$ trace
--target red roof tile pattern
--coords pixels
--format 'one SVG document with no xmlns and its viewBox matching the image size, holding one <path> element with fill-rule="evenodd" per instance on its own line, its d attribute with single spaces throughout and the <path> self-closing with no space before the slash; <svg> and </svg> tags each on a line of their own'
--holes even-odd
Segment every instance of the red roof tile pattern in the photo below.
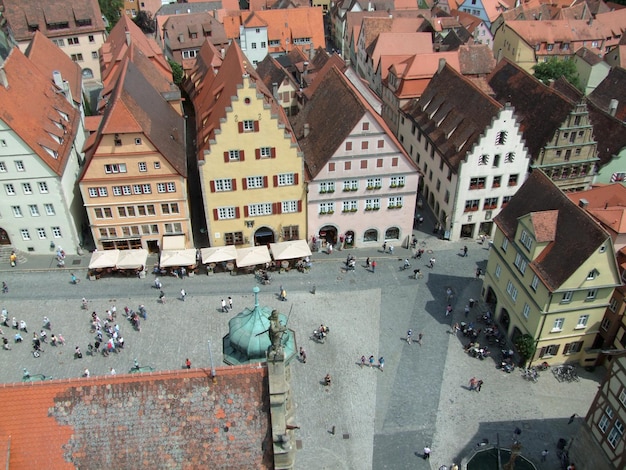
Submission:
<svg viewBox="0 0 626 470">
<path fill-rule="evenodd" d="M 570 200 L 579 205 L 582 198 L 588 203 L 584 208 L 604 225 L 609 227 L 616 233 L 622 234 L 626 233 L 626 188 L 620 183 L 616 183 L 607 185 L 595 187 L 586 191 L 575 192 L 567 194 Z"/>
<path fill-rule="evenodd" d="M 255 364 L 255 368 L 245 367 L 217 368 L 217 382 L 211 382 L 210 371 L 202 369 L 156 373 L 134 374 L 5 385 L 0 386 L 0 433 L 3 442 L 9 446 L 7 465 L 11 469 L 45 468 L 51 469 L 96 468 L 205 468 L 226 469 L 243 468 L 268 469 L 273 468 L 267 368 Z"/>
<path fill-rule="evenodd" d="M 528 265 L 541 277 L 551 291 L 557 290 L 609 238 L 608 233 L 599 226 L 592 217 L 574 203 L 540 170 L 534 170 L 511 200 L 494 220 L 507 238 L 514 240 L 519 218 L 531 214 L 553 211 L 558 212 L 555 235 L 548 237 L 553 238 L 539 256 Z M 555 217 L 549 214 L 548 218 Z"/>
<path fill-rule="evenodd" d="M 79 125 L 79 112 L 65 97 L 54 84 L 52 75 L 45 74 L 15 46 L 3 64 L 3 68 L 8 86 L 0 86 L 0 117 L 58 176 L 62 175 L 70 154 Z"/>
<path fill-rule="evenodd" d="M 29 40 L 34 34 L 35 28 L 50 38 L 80 34 L 104 32 L 105 28 L 98 2 L 97 0 L 85 0 L 77 2 L 72 0 L 47 0 L 43 2 L 36 0 L 1 0 L 4 7 L 3 15 L 8 21 L 15 38 L 18 42 Z M 61 28 L 55 27 L 54 23 L 67 23 L 67 27 Z"/>
<path fill-rule="evenodd" d="M 547 211 L 540 211 L 532 213 L 530 218 L 536 241 L 540 243 L 550 242 L 555 240 L 558 217 L 558 210 L 549 210 Z"/>
<path fill-rule="evenodd" d="M 219 47 L 227 45 L 229 41 L 223 25 L 212 13 L 206 12 L 188 14 L 174 15 L 169 16 L 163 27 L 164 32 L 167 37 L 169 48 L 177 61 L 181 59 L 181 51 L 194 48 L 199 48 L 205 40 L 209 40 L 213 44 Z"/>
</svg>

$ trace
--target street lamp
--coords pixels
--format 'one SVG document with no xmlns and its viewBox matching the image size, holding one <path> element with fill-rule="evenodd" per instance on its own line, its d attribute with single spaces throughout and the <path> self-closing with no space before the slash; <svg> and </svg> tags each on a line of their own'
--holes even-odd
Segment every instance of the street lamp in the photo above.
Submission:
<svg viewBox="0 0 626 470">
<path fill-rule="evenodd" d="M 211 376 L 213 383 L 216 383 L 217 382 L 216 377 L 216 372 L 214 366 L 211 348 L 211 342 L 212 341 L 208 340 L 208 349 L 210 358 L 211 372 Z"/>
</svg>

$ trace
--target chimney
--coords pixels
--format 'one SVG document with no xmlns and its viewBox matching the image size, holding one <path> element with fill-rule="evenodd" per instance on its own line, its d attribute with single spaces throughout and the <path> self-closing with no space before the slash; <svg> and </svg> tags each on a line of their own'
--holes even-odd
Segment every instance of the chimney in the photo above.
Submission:
<svg viewBox="0 0 626 470">
<path fill-rule="evenodd" d="M 310 125 L 309 123 L 305 123 L 304 126 L 304 136 L 305 138 L 309 135 L 310 131 Z"/>
<path fill-rule="evenodd" d="M 62 90 L 64 89 L 63 84 L 63 79 L 60 71 L 56 70 L 55 69 L 52 73 L 54 83 L 56 87 Z"/>
<path fill-rule="evenodd" d="M 438 69 L 438 73 L 442 71 L 446 64 L 446 59 L 444 58 L 440 58 L 439 60 Z"/>
<path fill-rule="evenodd" d="M 593 21 L 593 17 L 590 17 L 587 23 L 589 24 L 587 25 L 592 25 Z"/>
<path fill-rule="evenodd" d="M 589 203 L 587 199 L 581 198 L 578 203 L 579 207 L 583 208 L 583 209 L 587 208 L 587 207 Z"/>
<path fill-rule="evenodd" d="M 126 31 L 125 33 L 126 37 L 126 42 L 130 47 L 131 41 L 131 36 L 130 31 Z"/>
<path fill-rule="evenodd" d="M 619 103 L 617 99 L 611 99 L 609 105 L 608 109 L 608 113 L 612 116 L 615 117 L 618 106 Z"/>
<path fill-rule="evenodd" d="M 0 68 L 0 85 L 2 85 L 5 89 L 9 86 L 7 77 L 4 68 Z"/>
</svg>

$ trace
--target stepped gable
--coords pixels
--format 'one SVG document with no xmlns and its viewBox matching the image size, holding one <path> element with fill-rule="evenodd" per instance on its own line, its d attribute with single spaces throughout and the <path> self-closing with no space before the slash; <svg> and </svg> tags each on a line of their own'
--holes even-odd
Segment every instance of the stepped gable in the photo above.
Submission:
<svg viewBox="0 0 626 470">
<path fill-rule="evenodd" d="M 543 279 L 550 290 L 555 291 L 574 274 L 577 269 L 609 238 L 608 234 L 596 223 L 592 217 L 574 203 L 540 170 L 534 170 L 511 200 L 494 220 L 498 226 L 509 240 L 514 240 L 520 218 L 532 213 L 534 225 L 537 213 L 547 215 L 536 220 L 546 222 L 546 216 L 554 221 L 554 211 L 558 212 L 555 230 L 550 229 L 547 225 L 540 230 L 542 234 L 550 233 L 550 237 L 543 237 L 548 244 L 537 258 L 529 264 L 536 274 Z"/>
<path fill-rule="evenodd" d="M 550 141 L 558 128 L 565 120 L 576 104 L 553 88 L 548 87 L 513 63 L 503 58 L 486 80 L 500 103 L 510 103 L 514 108 L 530 154 L 533 159 L 538 157 L 542 148 Z"/>
<path fill-rule="evenodd" d="M 460 164 L 503 106 L 484 93 L 473 83 L 446 64 L 439 72 L 435 74 L 419 100 L 413 100 L 404 107 L 404 111 L 416 121 L 420 128 L 434 144 L 446 160 L 453 171 L 457 172 Z"/>
<path fill-rule="evenodd" d="M 209 370 L 201 369 L 155 373 L 134 374 L 0 385 L 0 413 L 2 417 L 2 443 L 6 451 L 6 463 L 11 468 L 232 468 L 235 462 L 245 462 L 249 468 L 272 469 L 273 462 L 267 369 L 256 363 L 254 367 L 225 367 L 217 369 L 217 380 L 212 382 Z"/>
</svg>

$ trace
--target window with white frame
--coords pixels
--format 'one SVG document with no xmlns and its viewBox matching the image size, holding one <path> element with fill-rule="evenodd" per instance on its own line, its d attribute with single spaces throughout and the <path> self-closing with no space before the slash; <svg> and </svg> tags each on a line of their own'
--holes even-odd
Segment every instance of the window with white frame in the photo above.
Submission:
<svg viewBox="0 0 626 470">
<path fill-rule="evenodd" d="M 38 182 L 38 188 L 40 193 L 44 194 L 48 193 L 48 186 L 46 182 L 45 181 L 43 182 Z"/>
<path fill-rule="evenodd" d="M 551 331 L 555 332 L 560 331 L 562 331 L 565 319 L 566 318 L 556 318 L 554 321 L 553 326 Z"/>
<path fill-rule="evenodd" d="M 515 259 L 514 264 L 520 272 L 520 273 L 524 274 L 528 263 L 520 253 L 517 253 Z"/>
<path fill-rule="evenodd" d="M 319 213 L 322 214 L 326 214 L 333 213 L 335 209 L 335 203 L 333 202 L 327 202 L 323 203 L 319 203 Z"/>
<path fill-rule="evenodd" d="M 564 355 L 573 354 L 580 352 L 582 350 L 583 342 L 584 341 L 578 341 L 574 342 L 565 344 L 563 352 Z"/>
<path fill-rule="evenodd" d="M 295 178 L 294 173 L 285 173 L 281 174 L 278 174 L 278 178 L 277 178 L 279 187 L 280 186 L 284 186 L 293 185 L 295 184 Z"/>
<path fill-rule="evenodd" d="M 228 153 L 228 157 L 229 161 L 239 161 L 240 159 L 240 151 L 238 150 L 229 150 Z"/>
<path fill-rule="evenodd" d="M 350 191 L 357 190 L 358 188 L 358 180 L 347 180 L 343 181 L 343 190 L 346 191 Z"/>
<path fill-rule="evenodd" d="M 122 192 L 124 196 L 127 196 L 132 194 L 132 190 L 130 185 L 126 185 L 122 186 Z"/>
<path fill-rule="evenodd" d="M 589 319 L 589 315 L 580 315 L 576 326 L 577 330 L 579 328 L 585 328 L 587 325 Z"/>
<path fill-rule="evenodd" d="M 264 180 L 263 176 L 254 176 L 252 177 L 247 177 L 246 179 L 247 189 L 254 189 L 263 188 L 264 186 Z"/>
<path fill-rule="evenodd" d="M 221 207 L 217 209 L 218 215 L 218 219 L 221 220 L 228 219 L 232 219 L 236 218 L 236 211 L 235 207 Z"/>
<path fill-rule="evenodd" d="M 174 182 L 167 182 L 166 185 L 167 192 L 170 193 L 176 192 L 176 186 Z"/>
<path fill-rule="evenodd" d="M 214 183 L 215 191 L 219 192 L 228 191 L 232 191 L 232 179 L 228 178 L 224 179 L 218 179 L 214 181 Z"/>
<path fill-rule="evenodd" d="M 489 156 L 485 154 L 478 156 L 478 165 L 488 165 L 489 161 Z"/>
<path fill-rule="evenodd" d="M 293 213 L 298 212 L 298 202 L 297 200 L 294 200 L 290 201 L 283 201 L 281 204 L 281 213 Z"/>
<path fill-rule="evenodd" d="M 516 300 L 518 294 L 518 290 L 517 289 L 512 282 L 512 281 L 508 280 L 507 286 L 506 290 L 509 295 L 513 301 L 517 301 Z"/>
<path fill-rule="evenodd" d="M 562 298 L 561 303 L 567 303 L 571 302 L 573 295 L 573 291 L 566 291 L 565 293 L 564 291 Z"/>
<path fill-rule="evenodd" d="M 613 312 L 615 313 L 617 311 L 618 301 L 616 298 L 612 298 L 609 305 L 609 309 Z"/>
<path fill-rule="evenodd" d="M 147 166 L 146 162 L 139 162 L 138 164 L 138 168 L 140 172 L 146 172 L 147 170 Z"/>
<path fill-rule="evenodd" d="M 98 190 L 98 196 L 100 197 L 104 197 L 108 196 L 108 192 L 106 187 L 99 187 Z"/>
<path fill-rule="evenodd" d="M 602 321 L 601 323 L 601 327 L 604 331 L 608 331 L 611 325 L 611 321 L 609 318 L 605 317 Z"/>
<path fill-rule="evenodd" d="M 15 161 L 16 169 L 18 172 L 22 172 L 26 170 L 25 169 L 23 161 L 19 160 L 17 160 Z"/>
<path fill-rule="evenodd" d="M 243 123 L 243 131 L 246 132 L 250 132 L 254 131 L 254 121 L 252 120 L 244 120 Z"/>
<path fill-rule="evenodd" d="M 142 184 L 142 192 L 145 194 L 150 194 L 151 192 L 151 185 L 149 184 Z"/>
<path fill-rule="evenodd" d="M 380 209 L 380 199 L 378 198 L 373 198 L 369 199 L 365 199 L 365 210 L 376 210 Z"/>
<path fill-rule="evenodd" d="M 155 161 L 153 165 L 155 170 L 156 168 L 157 170 L 161 168 L 161 163 L 159 161 Z"/>
<path fill-rule="evenodd" d="M 122 173 L 127 173 L 126 164 L 120 163 L 122 164 L 106 164 L 105 167 L 105 173 L 109 174 Z"/>
<path fill-rule="evenodd" d="M 259 150 L 259 154 L 260 158 L 271 158 L 272 148 L 270 147 L 260 147 Z"/>
<path fill-rule="evenodd" d="M 98 197 L 98 192 L 97 188 L 89 188 L 88 191 L 90 197 Z"/>
<path fill-rule="evenodd" d="M 595 268 L 589 272 L 586 279 L 589 280 L 594 280 L 596 277 L 598 272 Z"/>
<path fill-rule="evenodd" d="M 320 193 L 331 193 L 335 191 L 335 182 L 321 182 L 320 185 Z"/>
<path fill-rule="evenodd" d="M 36 228 L 39 239 L 45 239 L 46 237 L 46 235 L 45 228 Z"/>
<path fill-rule="evenodd" d="M 53 204 L 47 203 L 44 204 L 44 210 L 45 208 L 46 215 L 52 216 L 55 215 L 55 212 Z"/>
<path fill-rule="evenodd" d="M 374 177 L 376 178 L 368 178 L 367 181 L 367 188 L 370 189 L 378 189 L 382 187 L 382 178 L 378 177 Z"/>
<path fill-rule="evenodd" d="M 501 275 L 501 271 L 502 269 L 500 265 L 498 263 L 495 269 L 495 277 L 499 279 Z"/>
<path fill-rule="evenodd" d="M 531 283 L 531 287 L 536 293 L 538 287 L 539 279 L 537 275 L 534 275 Z"/>
<path fill-rule="evenodd" d="M 403 196 L 397 196 L 395 197 L 390 197 L 388 200 L 388 208 L 401 208 L 403 205 Z"/>
<path fill-rule="evenodd" d="M 0 161 L 0 172 L 3 173 L 7 171 L 6 166 L 6 164 L 5 163 Z"/>
<path fill-rule="evenodd" d="M 623 387 L 620 393 L 618 398 L 621 403 L 626 407 L 626 387 Z"/>
<path fill-rule="evenodd" d="M 272 203 L 259 203 L 257 204 L 252 204 L 248 205 L 248 214 L 251 218 L 253 216 L 257 216 L 272 215 Z"/>
<path fill-rule="evenodd" d="M 528 319 L 530 312 L 530 306 L 526 303 L 525 302 L 523 309 L 522 313 L 523 313 L 524 318 Z"/>
<path fill-rule="evenodd" d="M 614 417 L 614 413 L 613 409 L 609 406 L 607 406 L 604 411 L 603 415 L 598 424 L 598 426 L 602 433 L 605 433 L 608 428 L 608 426 L 613 417 Z"/>
<path fill-rule="evenodd" d="M 121 196 L 122 194 L 122 190 L 121 186 L 113 186 L 112 189 L 112 194 L 115 196 Z"/>
<path fill-rule="evenodd" d="M 533 241 L 532 237 L 529 233 L 524 230 L 523 230 L 520 237 L 520 242 L 529 250 L 531 249 Z"/>
<path fill-rule="evenodd" d="M 23 214 L 20 206 L 11 206 L 12 211 L 14 215 L 14 217 L 23 217 Z"/>
<path fill-rule="evenodd" d="M 504 237 L 501 247 L 504 252 L 506 252 L 508 247 L 508 239 Z"/>
<path fill-rule="evenodd" d="M 36 217 L 38 217 L 40 214 L 37 205 L 29 205 L 29 209 L 31 216 Z"/>
<path fill-rule="evenodd" d="M 180 223 L 165 223 L 164 226 L 165 233 L 170 233 L 168 234 L 177 233 L 182 233 L 182 224 Z"/>
<path fill-rule="evenodd" d="M 53 235 L 54 238 L 61 238 L 62 236 L 60 227 L 56 226 L 51 227 L 51 228 Z"/>
<path fill-rule="evenodd" d="M 30 183 L 22 183 L 23 193 L 26 194 L 32 194 L 32 187 Z"/>
<path fill-rule="evenodd" d="M 390 187 L 403 187 L 405 184 L 405 176 L 395 176 L 390 178 Z"/>
<path fill-rule="evenodd" d="M 599 290 L 595 288 L 593 289 L 589 289 L 587 292 L 586 299 L 584 300 L 589 301 L 596 299 L 598 291 Z"/>
<path fill-rule="evenodd" d="M 342 211 L 345 212 L 353 212 L 357 211 L 358 205 L 358 201 L 354 200 L 351 200 L 347 201 L 343 201 L 342 204 Z"/>
<path fill-rule="evenodd" d="M 21 229 L 20 232 L 21 235 L 23 240 L 26 241 L 31 240 L 31 238 L 28 229 Z"/>
<path fill-rule="evenodd" d="M 616 419 L 615 423 L 608 436 L 607 439 L 610 445 L 615 449 L 624 433 L 624 424 L 620 421 Z"/>
<path fill-rule="evenodd" d="M 507 132 L 505 131 L 499 131 L 497 134 L 495 144 L 498 145 L 504 145 L 506 142 L 507 136 Z"/>
</svg>

